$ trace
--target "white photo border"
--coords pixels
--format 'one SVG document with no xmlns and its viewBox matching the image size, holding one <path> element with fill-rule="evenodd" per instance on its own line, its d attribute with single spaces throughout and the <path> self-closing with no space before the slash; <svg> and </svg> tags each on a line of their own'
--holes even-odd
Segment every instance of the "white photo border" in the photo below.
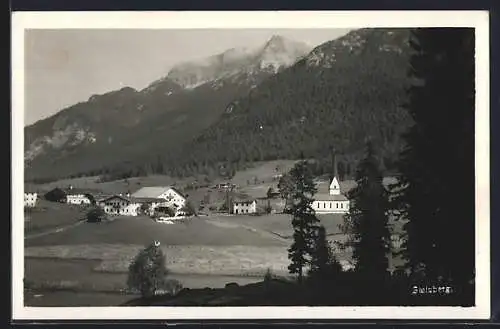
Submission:
<svg viewBox="0 0 500 329">
<path fill-rule="evenodd" d="M 489 76 L 489 11 L 234 11 L 185 11 L 97 12 L 12 12 L 12 122 L 12 278 L 12 320 L 180 320 L 285 319 L 490 319 L 490 185 Z M 476 182 L 476 307 L 166 307 L 25 307 L 23 302 L 24 246 L 23 194 L 24 178 L 24 33 L 26 29 L 138 29 L 275 28 L 378 28 L 400 27 L 474 27 L 476 33 Z"/>
</svg>

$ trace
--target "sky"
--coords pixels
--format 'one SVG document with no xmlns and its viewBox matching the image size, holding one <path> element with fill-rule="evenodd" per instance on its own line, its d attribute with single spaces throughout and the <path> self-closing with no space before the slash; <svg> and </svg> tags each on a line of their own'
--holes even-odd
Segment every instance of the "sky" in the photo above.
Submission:
<svg viewBox="0 0 500 329">
<path fill-rule="evenodd" d="M 25 31 L 25 126 L 52 115 L 69 106 L 87 100 L 91 95 L 104 93 L 127 86 L 140 90 L 156 80 L 166 75 L 171 67 L 181 62 L 207 57 L 235 47 L 252 47 L 262 45 L 273 35 L 279 35 L 315 46 L 344 35 L 349 29 L 200 29 L 186 30 L 164 29 L 160 30 L 86 29 L 62 29 L 46 30 L 39 29 Z"/>
</svg>

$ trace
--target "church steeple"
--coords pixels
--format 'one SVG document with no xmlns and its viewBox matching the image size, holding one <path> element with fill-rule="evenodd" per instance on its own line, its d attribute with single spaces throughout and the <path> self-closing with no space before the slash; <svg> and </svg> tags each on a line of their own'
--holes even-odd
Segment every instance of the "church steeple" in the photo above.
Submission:
<svg viewBox="0 0 500 329">
<path fill-rule="evenodd" d="M 340 195 L 340 186 L 337 177 L 334 177 L 331 182 L 329 189 L 329 191 L 330 195 Z"/>
<path fill-rule="evenodd" d="M 340 187 L 338 179 L 337 165 L 336 158 L 335 150 L 336 149 L 332 148 L 332 172 L 331 183 L 329 187 L 329 194 L 332 195 L 339 195 L 340 193 Z"/>
</svg>

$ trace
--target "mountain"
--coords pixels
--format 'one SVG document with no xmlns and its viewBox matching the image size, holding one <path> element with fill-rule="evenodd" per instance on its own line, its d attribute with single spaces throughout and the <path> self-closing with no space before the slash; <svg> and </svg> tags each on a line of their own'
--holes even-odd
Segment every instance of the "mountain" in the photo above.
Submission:
<svg viewBox="0 0 500 329">
<path fill-rule="evenodd" d="M 384 169 L 390 171 L 402 147 L 401 135 L 412 121 L 402 106 L 406 100 L 406 88 L 409 82 L 407 76 L 410 52 L 409 43 L 410 31 L 406 29 L 360 29 L 316 47 L 306 56 L 290 67 L 262 82 L 248 94 L 234 100 L 232 110 L 222 116 L 220 120 L 190 142 L 178 153 L 162 159 L 165 168 L 170 168 L 173 174 L 197 172 L 208 172 L 210 168 L 221 166 L 231 167 L 251 161 L 268 160 L 279 158 L 298 158 L 302 156 L 316 158 L 324 166 L 317 171 L 325 172 L 330 169 L 331 150 L 335 149 L 345 170 L 351 172 L 364 150 L 366 138 L 371 138 L 378 147 L 379 156 Z"/>
<path fill-rule="evenodd" d="M 248 76 L 265 71 L 272 73 L 277 73 L 281 68 L 290 66 L 296 62 L 298 58 L 307 54 L 311 49 L 309 46 L 303 43 L 291 40 L 281 36 L 274 35 L 263 45 L 254 49 L 252 48 L 232 48 L 218 55 L 212 56 L 200 61 L 193 61 L 179 64 L 171 69 L 166 78 L 177 83 L 185 88 L 194 88 L 208 82 L 214 82 L 224 79 L 233 78 L 237 79 L 242 73 Z"/>
<path fill-rule="evenodd" d="M 242 97 L 264 80 L 290 66 L 311 50 L 307 45 L 274 35 L 264 44 L 254 49 L 231 49 L 217 55 L 197 61 L 182 63 L 172 68 L 167 75 L 139 91 L 128 87 L 101 95 L 94 95 L 86 101 L 69 107 L 50 117 L 25 128 L 25 175 L 27 179 L 53 179 L 72 175 L 97 173 L 121 165 L 126 166 L 155 158 L 157 154 L 165 155 L 182 148 L 183 143 L 187 142 L 218 121 L 235 98 Z"/>
</svg>

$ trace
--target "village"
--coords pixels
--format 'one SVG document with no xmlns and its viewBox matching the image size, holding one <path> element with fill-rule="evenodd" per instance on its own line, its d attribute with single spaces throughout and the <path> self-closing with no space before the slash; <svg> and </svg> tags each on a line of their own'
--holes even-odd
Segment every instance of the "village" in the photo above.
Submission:
<svg viewBox="0 0 500 329">
<path fill-rule="evenodd" d="M 282 174 L 273 175 L 271 182 L 264 184 L 247 185 L 246 189 L 229 182 L 218 183 L 208 188 L 201 198 L 190 198 L 189 194 L 173 186 L 151 186 L 141 187 L 135 191 L 119 192 L 115 194 L 107 195 L 97 189 L 87 189 L 70 186 L 53 188 L 42 196 L 38 192 L 28 191 L 24 192 L 24 208 L 35 208 L 40 197 L 50 201 L 85 207 L 99 207 L 107 216 L 148 216 L 159 222 L 171 223 L 172 220 L 195 216 L 207 216 L 211 214 L 244 215 L 275 214 L 284 212 L 285 202 L 280 196 L 278 188 L 278 182 Z M 348 212 L 349 206 L 349 201 L 343 192 L 337 175 L 335 175 L 326 189 L 326 184 L 320 182 L 320 187 L 311 206 L 319 214 L 343 214 Z M 260 194 L 249 195 L 245 192 L 250 188 L 260 187 Z M 215 200 L 211 200 L 212 195 L 216 195 Z M 268 188 L 264 190 L 263 186 Z"/>
<path fill-rule="evenodd" d="M 26 281 L 31 288 L 26 295 L 29 304 L 47 306 L 54 300 L 53 304 L 80 305 L 82 301 L 73 297 L 76 292 L 80 299 L 84 291 L 98 305 L 115 305 L 133 297 L 122 292 L 126 290 L 126 275 L 130 262 L 145 245 L 159 241 L 166 255 L 169 278 L 185 288 L 224 288 L 229 282 L 243 285 L 261 281 L 267 271 L 283 279 L 289 278 L 287 250 L 293 239 L 292 217 L 286 210 L 286 203 L 280 194 L 278 186 L 281 178 L 289 172 L 296 162 L 282 160 L 261 163 L 236 173 L 231 179 L 200 183 L 201 180 L 173 181 L 164 177 L 139 177 L 126 180 L 102 183 L 89 178 L 61 181 L 37 187 L 27 185 L 24 196 L 25 216 L 25 253 Z M 335 173 L 315 178 L 316 192 L 311 206 L 327 232 L 327 238 L 344 270 L 353 269 L 350 249 L 338 250 L 335 244 L 347 238 L 340 228 L 350 207 L 348 192 L 356 185 L 353 180 L 343 179 Z M 393 246 L 398 249 L 401 244 L 401 224 L 394 222 L 391 229 Z M 391 268 L 395 268 L 399 260 L 390 257 Z M 68 292 L 68 283 L 75 292 Z"/>
</svg>

